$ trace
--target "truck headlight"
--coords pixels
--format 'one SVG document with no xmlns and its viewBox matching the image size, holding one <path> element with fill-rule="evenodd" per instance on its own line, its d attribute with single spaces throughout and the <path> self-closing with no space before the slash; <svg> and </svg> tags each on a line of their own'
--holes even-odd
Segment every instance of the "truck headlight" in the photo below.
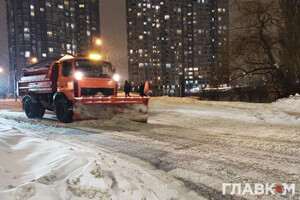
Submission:
<svg viewBox="0 0 300 200">
<path fill-rule="evenodd" d="M 116 74 L 113 75 L 113 80 L 117 82 L 121 81 L 120 80 L 120 75 Z"/>
<path fill-rule="evenodd" d="M 82 72 L 78 71 L 76 72 L 75 72 L 74 76 L 76 80 L 80 81 L 81 80 L 83 79 L 84 75 Z"/>
</svg>

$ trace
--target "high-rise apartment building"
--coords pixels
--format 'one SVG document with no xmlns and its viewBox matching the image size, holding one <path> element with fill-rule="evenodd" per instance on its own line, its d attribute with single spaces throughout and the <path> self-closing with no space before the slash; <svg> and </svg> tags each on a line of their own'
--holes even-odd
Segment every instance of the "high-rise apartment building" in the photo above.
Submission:
<svg viewBox="0 0 300 200">
<path fill-rule="evenodd" d="M 133 86 L 137 86 L 141 82 L 149 81 L 154 95 L 161 95 L 168 94 L 178 96 L 183 93 L 196 92 L 207 86 L 208 84 L 217 82 L 226 84 L 229 80 L 216 80 L 217 74 L 219 68 L 228 68 L 228 41 L 229 37 L 228 32 L 228 0 L 132 0 L 127 0 L 127 27 L 128 33 L 129 77 Z M 221 74 L 228 77 L 226 74 Z"/>
<path fill-rule="evenodd" d="M 8 30 L 9 48 L 11 80 L 14 80 L 14 76 L 19 77 L 21 72 L 21 68 L 29 65 L 37 61 L 60 57 L 66 54 L 84 54 L 93 49 L 93 41 L 100 36 L 99 0 L 17 0 L 6 0 Z"/>
</svg>

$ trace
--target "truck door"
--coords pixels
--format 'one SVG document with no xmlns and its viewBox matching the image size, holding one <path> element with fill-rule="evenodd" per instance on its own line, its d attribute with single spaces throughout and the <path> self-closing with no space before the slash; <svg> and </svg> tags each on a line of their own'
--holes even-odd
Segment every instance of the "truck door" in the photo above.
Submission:
<svg viewBox="0 0 300 200">
<path fill-rule="evenodd" d="M 73 98 L 73 94 L 74 84 L 72 74 L 73 76 L 73 65 L 74 61 L 65 61 L 60 64 L 60 69 L 58 83 L 58 88 L 59 92 L 63 92 L 69 99 Z"/>
</svg>

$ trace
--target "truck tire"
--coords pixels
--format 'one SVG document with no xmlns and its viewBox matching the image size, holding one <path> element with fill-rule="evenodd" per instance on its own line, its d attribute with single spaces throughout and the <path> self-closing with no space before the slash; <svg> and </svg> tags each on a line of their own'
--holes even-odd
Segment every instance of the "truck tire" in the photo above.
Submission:
<svg viewBox="0 0 300 200">
<path fill-rule="evenodd" d="M 27 98 L 24 103 L 24 109 L 26 114 L 28 118 L 39 118 L 39 119 L 43 118 L 43 117 L 45 113 L 45 108 L 39 103 L 33 103 L 31 98 Z"/>
<path fill-rule="evenodd" d="M 39 103 L 35 104 L 34 103 L 35 111 L 35 117 L 39 119 L 43 118 L 43 117 L 45 113 L 45 108 Z"/>
<path fill-rule="evenodd" d="M 26 99 L 24 103 L 24 107 L 25 113 L 28 118 L 35 118 L 35 107 L 33 103 L 31 98 L 27 98 L 29 99 Z"/>
<path fill-rule="evenodd" d="M 56 109 L 56 115 L 59 121 L 64 123 L 68 123 L 72 122 L 73 118 L 73 113 L 71 109 L 70 110 L 70 106 L 66 100 L 62 99 L 61 99 L 57 101 L 55 111 Z"/>
</svg>

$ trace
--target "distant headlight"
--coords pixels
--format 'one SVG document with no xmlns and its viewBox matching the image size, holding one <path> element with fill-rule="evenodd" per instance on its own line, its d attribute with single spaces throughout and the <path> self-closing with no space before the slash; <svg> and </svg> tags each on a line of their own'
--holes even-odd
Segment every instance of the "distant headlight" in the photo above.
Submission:
<svg viewBox="0 0 300 200">
<path fill-rule="evenodd" d="M 84 74 L 83 73 L 78 71 L 77 73 L 76 71 L 74 76 L 76 80 L 82 80 L 84 76 Z"/>
<path fill-rule="evenodd" d="M 116 74 L 113 76 L 113 80 L 117 82 L 120 81 L 120 75 Z"/>
</svg>

